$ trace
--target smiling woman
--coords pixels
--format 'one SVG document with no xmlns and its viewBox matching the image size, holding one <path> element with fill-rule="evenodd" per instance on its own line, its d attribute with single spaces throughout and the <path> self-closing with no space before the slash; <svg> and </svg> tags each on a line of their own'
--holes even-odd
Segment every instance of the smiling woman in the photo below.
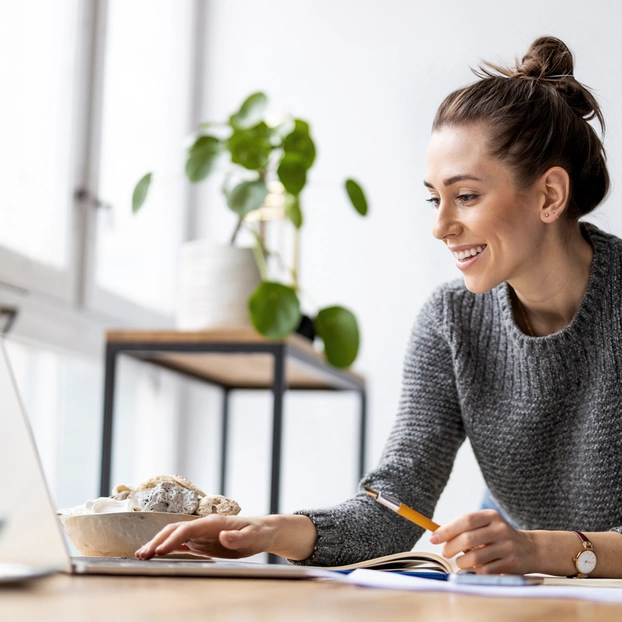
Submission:
<svg viewBox="0 0 622 622">
<path fill-rule="evenodd" d="M 491 130 L 480 121 L 461 126 L 442 125 L 433 132 L 428 149 L 428 168 L 425 184 L 431 192 L 431 201 L 435 207 L 434 236 L 443 241 L 456 258 L 456 265 L 463 273 L 467 288 L 474 293 L 484 293 L 504 282 L 508 282 L 521 305 L 531 309 L 533 324 L 541 335 L 553 333 L 567 325 L 577 308 L 586 285 L 591 263 L 591 246 L 581 234 L 576 217 L 567 214 L 571 183 L 575 189 L 580 182 L 570 179 L 569 173 L 560 166 L 552 166 L 544 170 L 536 181 L 526 186 L 519 185 L 516 172 L 497 157 L 490 154 Z M 534 281 L 533 274 L 547 275 L 546 290 L 542 292 L 542 278 Z M 554 304 L 561 316 L 552 311 L 552 293 L 559 295 L 559 301 Z M 574 292 L 566 287 L 568 281 L 582 284 Z M 526 329 L 522 313 L 516 319 Z"/>
<path fill-rule="evenodd" d="M 577 221 L 600 203 L 610 188 L 603 143 L 587 120 L 596 118 L 604 131 L 604 118 L 593 95 L 573 77 L 573 55 L 562 42 L 552 37 L 544 37 L 535 41 L 519 66 L 513 69 L 487 65 L 478 73 L 482 79 L 470 86 L 451 93 L 440 106 L 435 118 L 428 153 L 428 169 L 425 184 L 431 191 L 431 201 L 437 207 L 433 235 L 445 242 L 457 258 L 457 267 L 463 271 L 467 288 L 474 293 L 483 293 L 505 281 L 510 284 L 518 312 L 516 320 L 527 333 L 542 335 L 554 333 L 569 324 L 584 294 L 592 260 L 592 247 L 581 233 Z"/>
<path fill-rule="evenodd" d="M 596 100 L 573 76 L 573 57 L 564 43 L 550 36 L 537 39 L 515 69 L 484 68 L 477 82 L 449 95 L 437 111 L 430 140 L 425 181 L 434 210 L 433 235 L 447 245 L 465 279 L 439 287 L 419 314 L 406 352 L 402 394 L 397 418 L 379 465 L 363 479 L 359 495 L 333 508 L 237 521 L 194 521 L 191 534 L 182 525 L 158 536 L 139 551 L 142 558 L 172 552 L 189 538 L 202 542 L 206 554 L 224 546 L 235 557 L 266 550 L 309 565 L 341 565 L 410 549 L 424 530 L 370 500 L 363 487 L 377 489 L 430 517 L 448 479 L 459 447 L 468 436 L 488 487 L 509 520 L 489 508 L 459 517 L 435 530 L 430 542 L 442 545 L 447 558 L 463 552 L 456 564 L 482 574 L 535 572 L 564 575 L 622 577 L 622 484 L 619 455 L 622 444 L 620 373 L 622 357 L 622 241 L 578 219 L 598 206 L 608 191 L 609 181 L 602 142 L 588 121 L 595 117 L 605 126 Z"/>
</svg>

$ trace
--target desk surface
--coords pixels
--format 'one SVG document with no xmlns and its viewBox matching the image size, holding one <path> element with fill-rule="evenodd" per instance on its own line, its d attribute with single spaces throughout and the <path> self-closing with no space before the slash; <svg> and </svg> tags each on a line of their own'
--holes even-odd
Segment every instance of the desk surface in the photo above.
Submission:
<svg viewBox="0 0 622 622">
<path fill-rule="evenodd" d="M 321 581 L 198 579 L 119 577 L 83 577 L 55 576 L 24 587 L 0 587 L 0 618 L 4 622 L 27 620 L 31 622 L 118 621 L 185 622 L 212 620 L 220 622 L 298 622 L 315 621 L 396 622 L 418 620 L 434 622 L 514 622 L 531 621 L 548 622 L 552 620 L 613 622 L 622 619 L 622 606 L 576 600 L 500 599 L 441 593 L 411 593 L 362 588 Z"/>
<path fill-rule="evenodd" d="M 214 382 L 223 386 L 251 388 L 270 388 L 273 380 L 273 354 L 263 352 L 241 353 L 158 351 L 158 347 L 165 348 L 173 346 L 205 346 L 221 344 L 241 345 L 246 344 L 265 346 L 282 344 L 286 346 L 285 378 L 288 388 L 301 389 L 331 389 L 344 388 L 344 383 L 361 388 L 365 385 L 364 377 L 350 370 L 337 370 L 329 366 L 321 353 L 317 351 L 309 340 L 294 333 L 281 341 L 270 341 L 251 328 L 231 329 L 213 329 L 201 331 L 149 330 L 112 330 L 107 332 L 107 344 L 121 347 L 135 348 L 143 344 L 150 349 L 140 352 L 139 358 L 176 371 L 191 374 L 202 379 Z M 125 353 L 132 355 L 129 349 Z"/>
</svg>

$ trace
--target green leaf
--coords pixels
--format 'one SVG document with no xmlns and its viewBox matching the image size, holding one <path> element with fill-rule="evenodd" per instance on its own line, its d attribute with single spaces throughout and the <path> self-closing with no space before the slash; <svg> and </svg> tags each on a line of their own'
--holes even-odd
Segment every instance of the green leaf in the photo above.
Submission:
<svg viewBox="0 0 622 622">
<path fill-rule="evenodd" d="M 132 211 L 135 215 L 145 202 L 152 179 L 152 174 L 151 172 L 144 175 L 135 186 L 132 197 Z"/>
<path fill-rule="evenodd" d="M 260 180 L 242 182 L 234 187 L 228 195 L 227 200 L 228 205 L 231 210 L 240 216 L 244 216 L 253 211 L 261 207 L 268 193 L 268 190 L 264 181 Z"/>
<path fill-rule="evenodd" d="M 299 197 L 291 194 L 287 193 L 285 197 L 285 212 L 287 217 L 297 229 L 300 229 L 303 223 L 303 216 L 300 204 Z"/>
<path fill-rule="evenodd" d="M 352 365 L 358 354 L 360 340 L 357 320 L 352 312 L 342 306 L 333 306 L 320 310 L 314 321 L 315 330 L 324 343 L 324 351 L 326 358 L 331 365 L 338 368 L 346 368 Z"/>
<path fill-rule="evenodd" d="M 347 179 L 345 183 L 345 188 L 352 204 L 358 213 L 364 217 L 368 211 L 368 204 L 364 192 L 359 184 L 352 179 Z"/>
<path fill-rule="evenodd" d="M 185 168 L 186 175 L 189 180 L 194 183 L 200 182 L 210 175 L 218 158 L 222 152 L 224 147 L 220 140 L 212 136 L 199 136 L 190 148 Z"/>
<path fill-rule="evenodd" d="M 190 154 L 194 154 L 205 151 L 210 152 L 220 152 L 222 149 L 222 143 L 218 138 L 208 135 L 199 135 L 188 150 Z"/>
<path fill-rule="evenodd" d="M 212 173 L 218 154 L 212 154 L 200 153 L 198 154 L 190 155 L 186 161 L 185 172 L 187 177 L 190 182 L 195 183 L 202 181 L 208 177 Z"/>
<path fill-rule="evenodd" d="M 271 129 L 264 123 L 262 122 L 249 129 L 241 130 L 237 130 L 229 137 L 227 145 L 231 155 L 231 162 L 238 164 L 249 170 L 257 170 L 267 168 L 270 154 L 274 147 L 271 141 Z"/>
<path fill-rule="evenodd" d="M 268 101 L 266 95 L 261 92 L 256 92 L 247 97 L 241 106 L 238 112 L 231 116 L 229 120 L 230 126 L 237 130 L 241 130 L 248 129 L 254 126 L 262 120 L 266 110 Z"/>
<path fill-rule="evenodd" d="M 276 146 L 280 146 L 287 135 L 294 131 L 295 127 L 295 123 L 293 119 L 289 118 L 284 121 L 278 125 L 271 128 L 272 138 L 272 144 Z"/>
<path fill-rule="evenodd" d="M 283 148 L 285 153 L 289 153 L 298 154 L 308 170 L 313 165 L 316 155 L 316 151 L 314 143 L 309 134 L 309 125 L 305 122 L 297 119 L 295 123 L 295 129 L 288 135 L 284 138 Z"/>
<path fill-rule="evenodd" d="M 306 183 L 306 173 L 307 167 L 304 161 L 298 154 L 290 153 L 285 153 L 282 158 L 277 170 L 278 176 L 286 191 L 293 195 L 298 195 L 302 190 Z"/>
<path fill-rule="evenodd" d="M 300 304 L 295 291 L 290 287 L 275 282 L 263 281 L 251 296 L 249 300 L 249 310 L 254 327 L 263 335 L 272 339 L 283 339 L 297 328 L 301 320 Z"/>
<path fill-rule="evenodd" d="M 310 130 L 310 128 L 309 123 L 301 119 L 295 119 L 295 130 L 300 132 L 304 132 L 308 134 L 309 134 Z"/>
</svg>

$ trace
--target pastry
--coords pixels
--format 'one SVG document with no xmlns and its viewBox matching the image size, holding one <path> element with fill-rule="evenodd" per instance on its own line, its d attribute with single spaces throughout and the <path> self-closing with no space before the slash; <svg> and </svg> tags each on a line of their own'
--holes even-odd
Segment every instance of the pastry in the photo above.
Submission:
<svg viewBox="0 0 622 622">
<path fill-rule="evenodd" d="M 220 495 L 214 495 L 212 496 L 204 496 L 200 501 L 196 513 L 200 516 L 206 516 L 212 514 L 218 514 L 228 516 L 236 515 L 242 510 L 236 501 Z"/>
<path fill-rule="evenodd" d="M 137 503 L 142 511 L 177 513 L 188 514 L 192 515 L 197 511 L 199 504 L 198 494 L 194 490 L 190 490 L 170 481 L 162 481 L 152 488 L 135 492 L 135 498 Z"/>
<path fill-rule="evenodd" d="M 176 475 L 161 475 L 149 479 L 139 485 L 136 489 L 136 491 L 142 491 L 151 489 L 163 482 L 172 482 L 186 489 L 196 492 L 199 497 L 204 497 L 207 495 L 192 484 L 189 480 L 182 476 Z"/>
</svg>

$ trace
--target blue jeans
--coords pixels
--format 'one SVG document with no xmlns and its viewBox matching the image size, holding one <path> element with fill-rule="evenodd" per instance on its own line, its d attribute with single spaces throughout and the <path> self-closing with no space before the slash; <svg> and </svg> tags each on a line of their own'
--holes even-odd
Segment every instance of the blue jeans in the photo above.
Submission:
<svg viewBox="0 0 622 622">
<path fill-rule="evenodd" d="M 513 522 L 499 506 L 493 497 L 488 489 L 486 489 L 481 502 L 480 509 L 492 509 L 496 511 L 509 523 L 513 526 L 517 528 L 516 524 Z"/>
</svg>

